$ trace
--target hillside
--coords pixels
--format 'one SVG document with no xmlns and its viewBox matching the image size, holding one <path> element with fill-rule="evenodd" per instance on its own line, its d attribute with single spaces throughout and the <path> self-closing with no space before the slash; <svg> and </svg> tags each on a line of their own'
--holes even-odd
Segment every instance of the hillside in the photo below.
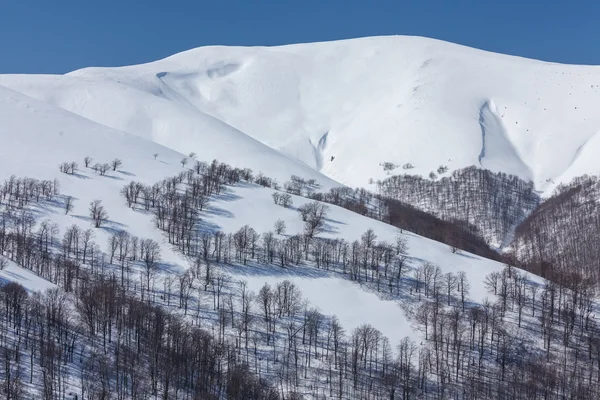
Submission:
<svg viewBox="0 0 600 400">
<path fill-rule="evenodd" d="M 94 230 L 94 238 L 102 251 L 108 248 L 109 239 L 115 232 L 123 230 L 134 236 L 150 238 L 160 243 L 162 261 L 176 272 L 188 269 L 191 261 L 169 244 L 164 236 L 155 226 L 150 215 L 133 212 L 127 205 L 120 190 L 131 181 L 151 185 L 165 178 L 179 174 L 183 171 L 180 161 L 184 156 L 147 140 L 101 126 L 78 116 L 0 87 L 0 118 L 3 122 L 0 132 L 4 145 L 0 151 L 0 181 L 8 180 L 12 176 L 59 181 L 61 196 L 52 206 L 35 208 L 37 221 L 49 220 L 57 225 L 61 233 L 74 224 L 82 230 L 92 227 L 88 209 L 93 200 L 101 199 L 109 216 L 105 228 Z M 353 329 L 361 323 L 369 322 L 396 340 L 403 337 L 394 329 L 384 328 L 390 324 L 395 327 L 407 325 L 402 310 L 394 305 L 397 320 L 390 321 L 386 311 L 390 306 L 385 301 L 381 303 L 382 312 L 375 311 L 380 307 L 377 297 L 330 274 L 289 270 L 283 271 L 279 268 L 247 269 L 234 268 L 230 272 L 240 279 L 245 278 L 255 291 L 266 281 L 290 279 L 317 296 L 307 298 L 326 313 L 348 315 L 341 321 L 351 324 L 347 329 Z M 234 233 L 247 224 L 260 233 L 271 231 L 279 218 L 286 222 L 288 236 L 302 233 L 304 224 L 298 216 L 297 208 L 310 200 L 293 195 L 294 209 L 274 205 L 271 197 L 273 190 L 256 185 L 231 187 L 226 194 L 215 196 L 209 207 L 201 216 L 200 231 Z M 427 261 L 444 266 L 444 271 L 467 271 L 472 282 L 483 282 L 486 274 L 502 269 L 502 265 L 482 258 L 452 254 L 448 246 L 406 232 L 406 238 L 411 257 L 417 260 L 415 267 Z M 383 242 L 393 243 L 399 230 L 391 226 L 331 205 L 328 228 L 320 237 L 333 239 L 340 238 L 350 243 L 372 228 Z M 109 162 L 115 158 L 123 159 L 123 166 L 102 176 L 82 165 L 84 156 L 91 156 L 95 162 Z M 59 172 L 58 165 L 66 161 L 80 164 L 74 175 Z M 361 313 L 356 314 L 356 309 L 347 307 L 348 300 L 369 299 Z M 67 216 L 61 209 L 68 196 L 73 198 L 74 207 Z M 485 289 L 480 285 L 472 293 L 480 302 L 485 296 Z M 316 294 L 328 286 L 335 289 L 324 297 Z M 272 161 L 259 158 L 265 171 Z M 284 171 L 293 171 L 295 163 L 290 160 Z M 8 270 L 2 275 L 3 279 L 10 279 L 11 275 Z M 404 328 L 403 333 L 411 333 L 410 329 Z M 157 159 L 152 158 L 155 153 L 159 154 Z"/>
<path fill-rule="evenodd" d="M 212 143 L 210 156 L 228 162 L 260 147 L 252 138 L 297 160 L 337 181 L 352 186 L 365 186 L 371 177 L 376 180 L 387 176 L 380 164 L 387 162 L 400 166 L 409 163 L 416 167 L 409 172 L 425 175 L 445 164 L 450 171 L 474 165 L 515 175 L 534 182 L 538 190 L 547 190 L 580 174 L 600 172 L 593 155 L 597 150 L 600 119 L 594 105 L 600 100 L 600 68 L 560 65 L 495 54 L 425 38 L 399 36 L 366 38 L 334 42 L 271 47 L 202 47 L 148 64 L 117 68 L 91 68 L 72 72 L 64 76 L 0 76 L 0 84 L 58 106 L 107 126 L 144 137 L 181 152 L 201 152 L 208 142 Z M 242 160 L 253 169 L 251 156 Z"/>
</svg>

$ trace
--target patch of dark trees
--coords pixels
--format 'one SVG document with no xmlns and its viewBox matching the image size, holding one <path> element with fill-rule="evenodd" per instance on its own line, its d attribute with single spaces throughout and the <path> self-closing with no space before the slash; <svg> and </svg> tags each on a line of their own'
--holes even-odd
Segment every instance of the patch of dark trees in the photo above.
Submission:
<svg viewBox="0 0 600 400">
<path fill-rule="evenodd" d="M 315 193 L 309 196 L 313 199 L 340 206 L 349 210 L 386 223 L 448 245 L 453 248 L 462 250 L 497 261 L 504 261 L 504 256 L 492 249 L 479 232 L 477 227 L 459 219 L 445 220 L 401 201 L 388 197 L 371 193 L 363 189 L 335 188 L 325 193 Z"/>
<path fill-rule="evenodd" d="M 557 187 L 555 194 L 538 206 L 516 229 L 513 244 L 515 256 L 525 268 L 539 275 L 555 280 L 567 274 L 576 275 L 569 280 L 590 280 L 596 285 L 600 285 L 600 207 L 598 203 L 600 196 L 600 180 L 594 176 L 583 176 L 575 179 L 570 183 Z"/>
<path fill-rule="evenodd" d="M 73 296 L 59 289 L 52 289 L 43 294 L 36 293 L 31 295 L 19 284 L 9 283 L 0 286 L 0 324 L 3 334 L 0 340 L 1 378 L 3 399 L 18 399 L 33 398 L 25 387 L 34 386 L 37 398 L 49 400 L 59 398 L 104 399 L 114 398 L 131 399 L 163 398 L 244 399 L 278 399 L 277 392 L 251 372 L 234 348 L 210 333 L 192 325 L 183 318 L 160 307 L 138 299 L 126 292 L 115 277 L 107 278 L 87 275 L 82 277 Z M 73 378 L 73 369 L 79 370 L 80 390 L 75 393 L 68 389 L 67 380 Z"/>
<path fill-rule="evenodd" d="M 496 173 L 473 166 L 455 171 L 449 176 L 437 180 L 429 179 L 416 175 L 395 175 L 377 183 L 378 193 L 385 197 L 395 199 L 438 217 L 445 221 L 463 221 L 461 228 L 466 229 L 475 236 L 481 236 L 489 243 L 503 244 L 514 229 L 539 203 L 539 196 L 535 193 L 533 183 L 525 181 L 515 176 L 502 173 Z"/>
</svg>

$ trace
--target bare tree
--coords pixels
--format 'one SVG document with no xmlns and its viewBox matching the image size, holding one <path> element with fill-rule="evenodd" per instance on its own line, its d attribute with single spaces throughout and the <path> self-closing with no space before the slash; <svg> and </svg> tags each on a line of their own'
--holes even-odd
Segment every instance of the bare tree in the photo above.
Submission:
<svg viewBox="0 0 600 400">
<path fill-rule="evenodd" d="M 395 249 L 397 255 L 403 255 L 407 254 L 408 250 L 408 246 L 406 238 L 402 234 L 398 234 L 396 237 Z"/>
<path fill-rule="evenodd" d="M 64 207 L 65 211 L 65 215 L 67 215 L 73 210 L 74 206 L 74 200 L 72 196 L 67 196 L 65 200 L 65 205 Z"/>
<path fill-rule="evenodd" d="M 285 234 L 286 229 L 286 225 L 284 221 L 282 219 L 278 219 L 275 223 L 274 225 L 274 229 L 276 233 L 276 234 L 280 235 Z"/>
<path fill-rule="evenodd" d="M 93 159 L 92 157 L 86 156 L 84 159 L 84 164 L 86 168 L 90 167 L 91 163 L 92 163 Z"/>
<path fill-rule="evenodd" d="M 449 307 L 452 297 L 452 293 L 457 287 L 459 283 L 459 279 L 451 272 L 448 272 L 444 274 L 443 279 L 443 283 L 445 287 L 446 291 L 447 299 L 447 304 Z"/>
<path fill-rule="evenodd" d="M 156 160 L 159 155 L 159 153 L 154 153 L 153 156 L 154 160 Z"/>
<path fill-rule="evenodd" d="M 361 237 L 362 244 L 364 245 L 366 249 L 371 249 L 375 244 L 377 237 L 373 229 L 368 229 Z"/>
<path fill-rule="evenodd" d="M 457 280 L 458 288 L 459 291 L 461 296 L 461 300 L 463 311 L 465 310 L 466 299 L 469 293 L 470 288 L 470 284 L 467 278 L 467 276 L 466 272 L 462 270 L 458 272 Z"/>
<path fill-rule="evenodd" d="M 64 162 L 59 165 L 59 170 L 63 173 L 69 174 L 73 175 L 77 169 L 79 165 L 75 162 Z"/>
<path fill-rule="evenodd" d="M 314 200 L 313 202 L 305 204 L 299 207 L 299 211 L 302 219 L 305 223 L 305 234 L 310 238 L 323 231 L 325 227 L 326 215 L 329 208 L 324 204 Z"/>
<path fill-rule="evenodd" d="M 186 166 L 184 165 L 187 165 L 188 161 L 187 157 L 183 157 L 185 158 L 182 158 L 180 162 L 182 166 L 182 168 Z"/>
<path fill-rule="evenodd" d="M 276 191 L 272 193 L 272 197 L 274 202 L 274 204 L 278 205 L 280 202 L 280 193 Z"/>
<path fill-rule="evenodd" d="M 107 173 L 109 171 L 111 167 L 110 164 L 106 163 L 103 164 L 97 163 L 93 166 L 94 171 L 102 176 L 106 175 L 106 171 Z"/>
<path fill-rule="evenodd" d="M 161 257 L 160 256 L 160 248 L 159 244 L 155 241 L 151 239 L 145 239 L 140 242 L 140 246 L 145 269 L 147 288 L 148 292 L 150 289 L 150 282 L 152 277 L 156 274 Z"/>
<path fill-rule="evenodd" d="M 111 161 L 112 170 L 115 171 L 122 165 L 122 160 L 118 159 L 120 158 L 116 158 Z"/>
<path fill-rule="evenodd" d="M 101 203 L 101 200 L 95 200 L 90 203 L 90 209 L 89 207 L 90 215 L 96 228 L 100 228 L 99 227 L 108 220 L 108 215 L 104 207 Z"/>
<path fill-rule="evenodd" d="M 288 208 L 292 206 L 293 204 L 292 196 L 290 194 L 286 193 L 280 195 L 280 203 L 283 207 Z"/>
<path fill-rule="evenodd" d="M 256 298 L 256 300 L 259 305 L 262 312 L 265 326 L 267 345 L 270 345 L 271 333 L 274 328 L 272 328 L 272 323 L 273 315 L 272 317 L 274 302 L 274 294 L 272 290 L 271 286 L 266 283 L 260 290 Z"/>
</svg>

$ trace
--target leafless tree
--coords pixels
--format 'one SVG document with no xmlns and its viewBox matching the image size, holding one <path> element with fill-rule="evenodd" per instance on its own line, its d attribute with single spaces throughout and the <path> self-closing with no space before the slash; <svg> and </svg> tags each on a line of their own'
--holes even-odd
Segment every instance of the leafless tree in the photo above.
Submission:
<svg viewBox="0 0 600 400">
<path fill-rule="evenodd" d="M 286 228 L 285 220 L 284 222 L 282 219 L 279 219 L 275 222 L 274 227 L 275 233 L 279 235 L 285 234 Z"/>
<path fill-rule="evenodd" d="M 64 204 L 65 215 L 67 215 L 73 210 L 74 206 L 74 200 L 72 196 L 67 196 L 65 199 L 65 206 Z"/>
<path fill-rule="evenodd" d="M 59 165 L 59 170 L 64 173 L 73 175 L 77 169 L 78 167 L 77 163 L 75 162 L 64 162 Z"/>
<path fill-rule="evenodd" d="M 305 223 L 305 234 L 310 238 L 323 231 L 326 225 L 326 219 L 328 208 L 325 204 L 315 201 L 304 204 L 298 208 L 302 219 Z"/>
<path fill-rule="evenodd" d="M 95 172 L 101 175 L 102 176 L 106 175 L 106 173 L 110 170 L 111 166 L 110 164 L 106 163 L 102 164 L 98 163 L 96 163 L 93 168 Z"/>
<path fill-rule="evenodd" d="M 161 259 L 160 254 L 160 247 L 158 243 L 152 239 L 145 239 L 140 241 L 140 246 L 141 258 L 144 262 L 146 281 L 147 286 L 146 289 L 150 292 L 150 286 L 151 278 L 156 274 L 158 270 L 158 266 Z"/>
<path fill-rule="evenodd" d="M 280 197 L 280 203 L 283 207 L 288 208 L 292 206 L 293 204 L 292 196 L 291 195 L 287 193 L 283 193 Z"/>
<path fill-rule="evenodd" d="M 90 207 L 89 209 L 91 218 L 96 228 L 101 227 L 108 219 L 108 215 L 103 205 L 102 204 L 101 200 L 95 200 L 90 203 Z"/>
<path fill-rule="evenodd" d="M 122 164 L 122 160 L 118 158 L 116 158 L 112 160 L 111 165 L 113 171 L 116 171 Z"/>
</svg>

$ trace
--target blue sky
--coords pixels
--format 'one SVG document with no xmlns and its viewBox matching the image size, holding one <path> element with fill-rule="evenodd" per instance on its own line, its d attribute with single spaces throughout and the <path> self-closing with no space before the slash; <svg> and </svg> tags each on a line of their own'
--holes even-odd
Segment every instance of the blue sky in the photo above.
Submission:
<svg viewBox="0 0 600 400">
<path fill-rule="evenodd" d="M 582 64 L 600 64 L 600 23 L 596 20 L 600 12 L 600 2 L 591 0 L 569 1 L 549 0 L 497 1 L 429 0 L 413 1 L 371 0 L 367 1 L 341 0 L 249 0 L 243 1 L 157 0 L 0 0 L 0 73 L 62 73 L 87 66 L 115 66 L 152 61 L 190 48 L 212 44 L 235 45 L 270 45 L 339 39 L 364 36 L 402 34 L 427 36 L 493 51 L 558 62 Z"/>
</svg>

